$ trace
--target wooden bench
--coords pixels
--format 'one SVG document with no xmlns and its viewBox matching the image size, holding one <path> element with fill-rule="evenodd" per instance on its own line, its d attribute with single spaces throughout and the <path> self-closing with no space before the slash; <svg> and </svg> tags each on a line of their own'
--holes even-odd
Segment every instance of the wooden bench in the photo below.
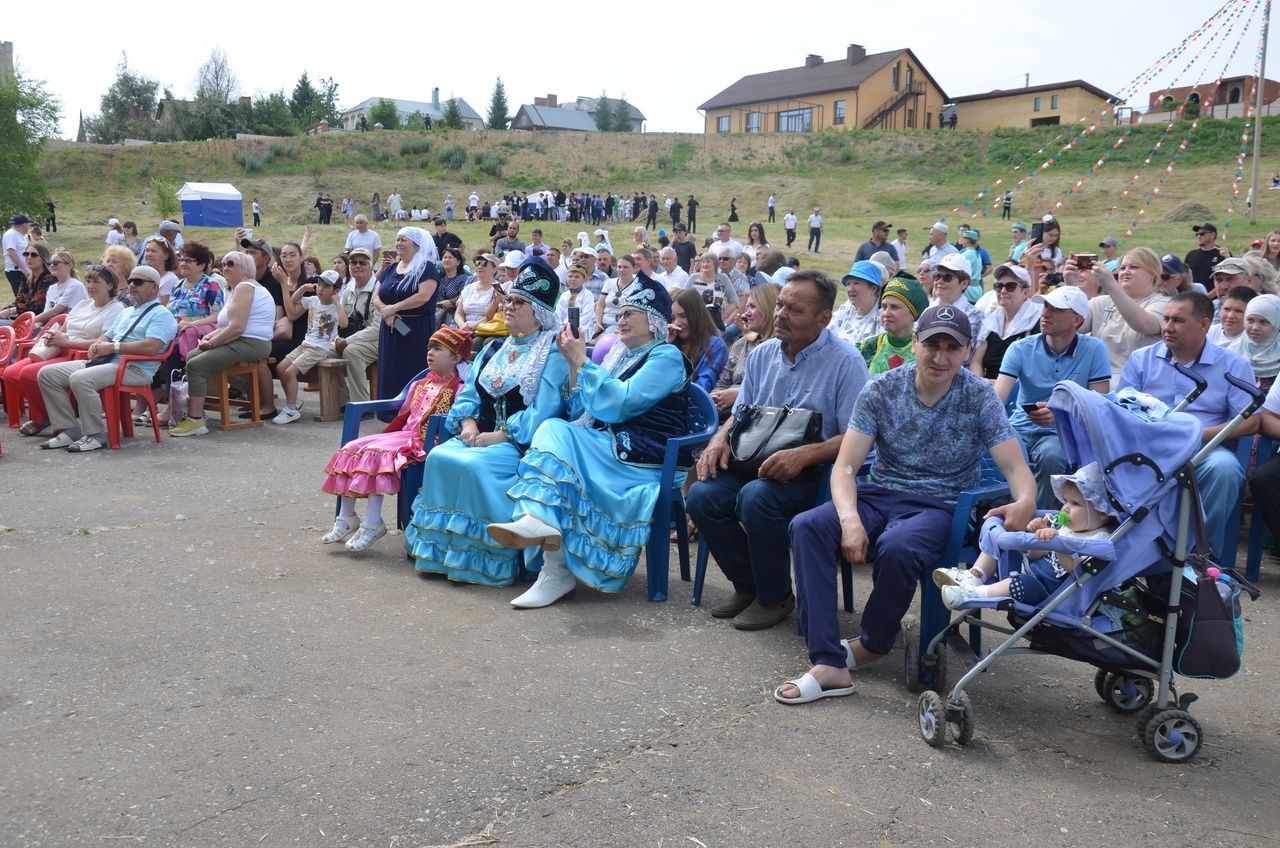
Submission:
<svg viewBox="0 0 1280 848">
<path fill-rule="evenodd" d="M 260 386 L 259 368 L 265 362 L 269 364 L 275 360 L 270 359 L 261 361 L 242 361 L 219 372 L 215 378 L 218 394 L 206 397 L 206 406 L 215 408 L 220 414 L 222 431 L 230 431 L 258 427 L 262 425 L 259 397 Z M 230 379 L 236 376 L 248 376 L 250 387 L 247 399 L 231 399 L 230 394 Z M 232 419 L 231 412 L 232 407 L 251 410 L 251 418 L 246 420 Z"/>
</svg>

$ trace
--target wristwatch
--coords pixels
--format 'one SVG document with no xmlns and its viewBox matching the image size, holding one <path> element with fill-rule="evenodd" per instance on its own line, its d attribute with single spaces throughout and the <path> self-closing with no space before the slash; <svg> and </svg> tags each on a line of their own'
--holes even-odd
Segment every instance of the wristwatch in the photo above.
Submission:
<svg viewBox="0 0 1280 848">
<path fill-rule="evenodd" d="M 116 354 L 120 354 L 120 348 L 121 344 L 118 340 L 113 342 L 113 349 Z"/>
</svg>

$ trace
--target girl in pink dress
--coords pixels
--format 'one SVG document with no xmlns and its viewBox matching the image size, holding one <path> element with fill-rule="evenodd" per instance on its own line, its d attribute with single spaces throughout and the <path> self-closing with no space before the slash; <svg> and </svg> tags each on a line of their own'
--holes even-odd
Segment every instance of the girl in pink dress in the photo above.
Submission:
<svg viewBox="0 0 1280 848">
<path fill-rule="evenodd" d="M 430 337 L 427 354 L 428 375 L 411 385 L 399 413 L 383 432 L 354 439 L 341 447 L 327 464 L 322 491 L 341 496 L 340 510 L 332 528 L 321 540 L 323 544 L 336 543 L 356 531 L 344 545 L 352 552 L 363 551 L 388 532 L 380 514 L 384 495 L 399 493 L 402 470 L 407 464 L 424 460 L 424 436 L 430 415 L 448 412 L 461 385 L 457 364 L 471 355 L 471 332 L 443 326 Z M 365 517 L 361 520 L 355 515 L 355 499 L 368 499 Z"/>
</svg>

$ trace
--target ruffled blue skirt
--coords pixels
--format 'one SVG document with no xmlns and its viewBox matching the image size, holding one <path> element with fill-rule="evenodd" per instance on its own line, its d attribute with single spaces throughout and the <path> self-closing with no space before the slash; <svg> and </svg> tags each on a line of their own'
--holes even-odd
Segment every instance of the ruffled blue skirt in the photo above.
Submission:
<svg viewBox="0 0 1280 848">
<path fill-rule="evenodd" d="M 561 530 L 566 566 L 579 581 L 605 592 L 619 592 L 637 567 L 642 550 L 649 537 L 651 521 L 660 488 L 660 468 L 625 464 L 614 456 L 612 436 L 606 432 L 577 426 L 563 420 L 551 419 L 539 426 L 530 448 L 518 465 L 518 479 L 508 493 L 515 501 L 514 516 L 532 515 Z"/>
<path fill-rule="evenodd" d="M 517 482 L 516 468 L 520 458 L 517 449 L 509 443 L 469 448 L 455 437 L 433 449 L 426 458 L 422 490 L 414 501 L 411 523 L 405 530 L 406 552 L 415 559 L 417 570 L 446 575 L 451 580 L 493 586 L 511 586 L 517 578 L 519 551 L 499 546 L 486 532 L 487 524 L 512 520 L 514 504 L 506 491 Z"/>
</svg>

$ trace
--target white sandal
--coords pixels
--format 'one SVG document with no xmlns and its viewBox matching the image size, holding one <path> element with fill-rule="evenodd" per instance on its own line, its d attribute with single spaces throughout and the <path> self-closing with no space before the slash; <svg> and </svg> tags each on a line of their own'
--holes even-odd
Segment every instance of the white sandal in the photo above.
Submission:
<svg viewBox="0 0 1280 848">
<path fill-rule="evenodd" d="M 338 516 L 335 521 L 330 531 L 320 539 L 322 544 L 329 544 L 336 543 L 341 541 L 356 529 L 357 523 L 353 518 L 349 518 L 342 516 Z"/>
<path fill-rule="evenodd" d="M 843 687 L 824 689 L 811 673 L 807 672 L 799 678 L 787 681 L 783 686 L 789 684 L 795 686 L 799 691 L 799 696 L 790 698 L 786 697 L 781 694 L 782 685 L 774 689 L 773 695 L 776 701 L 785 705 L 796 705 L 803 704 L 826 698 L 843 697 L 853 694 L 854 690 L 853 684 Z"/>
</svg>

